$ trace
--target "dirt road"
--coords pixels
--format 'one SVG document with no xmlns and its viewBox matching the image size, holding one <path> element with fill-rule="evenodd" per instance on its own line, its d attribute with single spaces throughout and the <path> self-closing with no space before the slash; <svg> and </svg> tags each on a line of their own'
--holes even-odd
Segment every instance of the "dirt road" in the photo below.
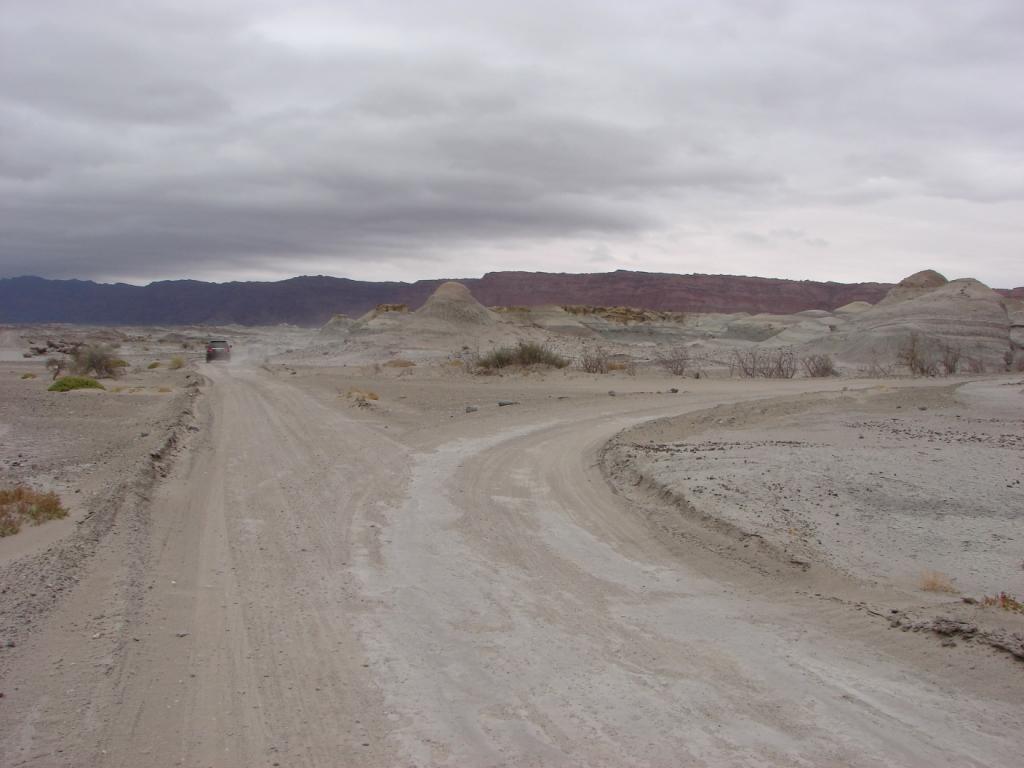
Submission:
<svg viewBox="0 0 1024 768">
<path fill-rule="evenodd" d="M 1022 716 L 1019 671 L 993 655 L 958 661 L 946 650 L 890 629 L 842 603 L 795 594 L 790 584 L 717 563 L 695 545 L 692 561 L 611 490 L 597 467 L 598 450 L 616 431 L 642 420 L 737 398 L 709 390 L 685 400 L 641 395 L 500 411 L 504 420 L 452 420 L 450 426 L 397 432 L 257 368 L 213 368 L 196 443 L 153 498 L 146 537 L 113 536 L 75 592 L 23 650 L 7 679 L 0 742 L 0 765 L 307 766 L 893 765 L 1008 766 L 1017 764 Z M 765 397 L 770 389 L 751 386 L 742 397 Z"/>
</svg>

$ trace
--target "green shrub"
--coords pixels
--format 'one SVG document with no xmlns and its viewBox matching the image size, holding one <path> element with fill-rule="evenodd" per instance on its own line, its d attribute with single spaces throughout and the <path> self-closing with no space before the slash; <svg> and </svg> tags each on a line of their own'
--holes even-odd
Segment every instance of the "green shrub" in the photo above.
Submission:
<svg viewBox="0 0 1024 768">
<path fill-rule="evenodd" d="M 48 389 L 55 392 L 65 392 L 78 389 L 105 389 L 105 387 L 94 379 L 82 376 L 65 376 L 54 382 Z"/>
<path fill-rule="evenodd" d="M 497 348 L 479 357 L 476 362 L 477 367 L 486 370 L 493 370 L 513 366 L 522 366 L 543 365 L 558 368 L 563 368 L 570 364 L 568 360 L 541 344 L 532 342 L 520 342 L 514 347 L 503 347 Z"/>
</svg>

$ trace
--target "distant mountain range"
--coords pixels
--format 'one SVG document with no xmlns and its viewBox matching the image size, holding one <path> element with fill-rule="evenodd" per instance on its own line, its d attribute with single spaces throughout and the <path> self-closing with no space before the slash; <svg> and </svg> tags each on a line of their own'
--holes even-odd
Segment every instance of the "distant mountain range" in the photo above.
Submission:
<svg viewBox="0 0 1024 768">
<path fill-rule="evenodd" d="M 0 322 L 149 325 L 224 324 L 320 326 L 336 313 L 357 316 L 382 303 L 399 303 L 418 308 L 444 279 L 412 282 L 370 282 L 323 276 L 305 276 L 274 282 L 211 283 L 192 280 L 162 281 L 142 286 L 24 277 L 0 279 Z M 810 309 L 833 309 L 856 300 L 876 303 L 892 285 L 883 283 L 834 283 L 720 275 L 684 275 L 621 271 L 587 274 L 524 272 L 497 272 L 462 281 L 480 302 L 489 306 L 567 305 L 629 306 L 650 309 L 702 312 L 790 313 Z"/>
</svg>

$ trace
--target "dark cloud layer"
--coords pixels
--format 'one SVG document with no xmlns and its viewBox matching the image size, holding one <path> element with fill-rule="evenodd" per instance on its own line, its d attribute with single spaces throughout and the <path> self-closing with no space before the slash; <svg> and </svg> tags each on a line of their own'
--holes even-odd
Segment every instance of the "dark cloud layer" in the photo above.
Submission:
<svg viewBox="0 0 1024 768">
<path fill-rule="evenodd" d="M 1024 6 L 1017 0 L 935 3 L 928 0 L 728 0 L 724 2 L 392 2 L 347 4 L 274 0 L 175 1 L 0 0 L 0 273 L 141 281 L 165 277 L 268 278 L 314 272 L 372 278 L 472 275 L 488 269 L 715 271 L 839 279 L 896 279 L 925 265 L 1003 285 L 1024 283 L 1020 246 L 1024 230 L 1024 103 L 1016 96 L 1024 71 Z"/>
</svg>

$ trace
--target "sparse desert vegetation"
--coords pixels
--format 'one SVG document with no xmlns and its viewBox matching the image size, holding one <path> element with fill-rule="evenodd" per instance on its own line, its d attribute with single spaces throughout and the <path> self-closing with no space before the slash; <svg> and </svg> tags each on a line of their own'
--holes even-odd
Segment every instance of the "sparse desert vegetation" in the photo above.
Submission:
<svg viewBox="0 0 1024 768">
<path fill-rule="evenodd" d="M 569 364 L 569 360 L 553 351 L 545 345 L 538 343 L 521 341 L 514 346 L 496 348 L 479 356 L 475 362 L 475 367 L 482 371 L 493 371 L 513 367 L 546 366 L 556 368 L 566 368 Z"/>
<path fill-rule="evenodd" d="M 940 345 L 940 364 L 942 372 L 948 376 L 954 375 L 960 371 L 960 361 L 962 357 L 962 349 L 959 344 L 955 344 L 950 342 L 946 342 Z"/>
<path fill-rule="evenodd" d="M 57 494 L 52 492 L 41 492 L 22 485 L 12 487 L 0 488 L 0 538 L 18 533 L 24 523 L 37 525 L 46 521 L 67 517 L 67 511 L 63 506 Z"/>
<path fill-rule="evenodd" d="M 606 352 L 600 347 L 586 348 L 580 353 L 579 360 L 579 368 L 586 373 L 599 374 L 605 374 L 609 372 L 610 368 L 609 358 Z"/>
<path fill-rule="evenodd" d="M 902 365 L 914 376 L 934 376 L 938 373 L 940 363 L 939 352 L 933 341 L 916 332 L 911 332 L 897 354 L 897 360 Z"/>
<path fill-rule="evenodd" d="M 983 597 L 981 603 L 985 606 L 998 608 L 1010 612 L 1024 614 L 1024 603 L 1004 591 L 996 595 L 988 596 Z"/>
<path fill-rule="evenodd" d="M 81 389 L 106 389 L 103 385 L 95 379 L 84 376 L 65 376 L 55 381 L 48 389 L 52 392 L 66 392 Z"/>
<path fill-rule="evenodd" d="M 813 378 L 825 378 L 838 375 L 834 359 L 829 354 L 817 354 L 808 356 L 801 358 L 801 363 L 807 376 Z"/>
<path fill-rule="evenodd" d="M 681 345 L 662 353 L 658 357 L 658 364 L 667 372 L 676 376 L 684 376 L 690 372 L 694 361 L 689 350 L 684 346 Z"/>
<path fill-rule="evenodd" d="M 69 363 L 69 358 L 61 356 L 63 357 L 52 357 L 48 359 L 45 364 L 46 368 L 52 375 L 52 380 L 56 381 L 56 379 L 60 377 L 67 368 Z"/>
<path fill-rule="evenodd" d="M 797 360 L 795 352 L 788 348 L 765 349 L 759 348 L 734 351 L 730 363 L 730 370 L 745 378 L 791 379 L 795 376 L 797 369 Z"/>
<path fill-rule="evenodd" d="M 184 367 L 185 361 L 183 357 L 179 356 L 173 356 L 170 360 L 167 367 L 171 370 L 178 370 Z"/>
<path fill-rule="evenodd" d="M 83 345 L 71 353 L 70 371 L 80 376 L 87 376 L 91 374 L 98 378 L 116 378 L 120 376 L 127 365 L 126 361 L 115 356 L 112 347 L 105 345 Z"/>
<path fill-rule="evenodd" d="M 932 570 L 927 570 L 922 573 L 920 580 L 919 586 L 923 591 L 955 594 L 959 592 L 948 576 L 940 572 Z"/>
<path fill-rule="evenodd" d="M 69 673 L 87 697 L 111 674 L 124 681 L 124 699 L 148 707 L 137 732 L 162 733 L 166 697 L 245 708 L 242 692 L 292 685 L 315 710 L 324 673 L 346 675 L 358 699 L 362 677 L 391 697 L 417 685 L 418 697 L 448 683 L 423 657 L 460 668 L 460 655 L 492 647 L 531 680 L 509 680 L 510 700 L 528 701 L 536 688 L 608 670 L 607 638 L 644 651 L 625 660 L 631 673 L 611 680 L 616 698 L 643 709 L 654 679 L 667 712 L 656 739 L 686 720 L 695 692 L 665 668 L 713 687 L 722 680 L 773 708 L 783 699 L 833 701 L 834 688 L 795 672 L 807 647 L 780 618 L 812 623 L 814 662 L 842 672 L 844 690 L 872 684 L 880 653 L 912 695 L 922 675 L 960 674 L 959 684 L 991 671 L 1007 659 L 977 652 L 982 632 L 1017 628 L 1023 572 L 1008 510 L 1018 503 L 1019 379 L 1002 373 L 1004 349 L 964 343 L 959 372 L 977 360 L 1000 374 L 951 380 L 912 379 L 895 358 L 904 337 L 890 331 L 851 340 L 854 314 L 810 312 L 791 317 L 689 314 L 684 324 L 649 312 L 565 312 L 556 306 L 485 309 L 450 285 L 429 311 L 367 312 L 325 334 L 298 328 L 189 329 L 190 337 L 230 337 L 239 352 L 235 366 L 192 366 L 202 352 L 183 353 L 180 333 L 126 329 L 72 337 L 86 346 L 118 341 L 132 367 L 106 388 L 117 395 L 57 397 L 13 374 L 43 368 L 8 352 L 0 408 L 1 483 L 55 489 L 81 513 L 75 525 L 53 524 L 4 540 L 6 549 L 46 551 L 113 531 L 92 563 L 138 563 L 130 588 L 140 610 L 123 612 L 61 559 L 50 576 L 25 569 L 0 572 L 3 585 L 25 605 L 60 584 L 78 622 L 35 621 L 31 641 L 46 658 L 71 658 L 56 675 L 37 678 L 51 705 L 47 722 L 75 722 L 81 701 L 60 704 Z M 269 681 L 278 665 L 184 677 L 159 655 L 118 654 L 120 640 L 167 637 L 189 659 L 251 653 L 274 637 L 290 678 Z M 169 552 L 232 553 L 232 570 L 213 559 L 189 578 L 195 559 L 155 573 L 149 555 L 166 544 Z M 492 676 L 471 670 L 457 682 L 473 713 L 493 699 Z M 274 607 L 248 612 L 245 622 L 223 624 L 218 603 Z M 599 721 L 609 695 L 585 686 L 577 697 Z M 537 606 L 563 610 L 569 599 L 574 622 L 533 621 Z M 781 683 L 762 696 L 746 674 L 747 663 Z M 111 723 L 136 717 L 117 699 L 96 708 Z M 874 359 L 889 381 L 862 381 L 851 375 Z M 203 599 L 209 584 L 212 614 L 178 598 L 190 589 Z M 364 656 L 363 638 L 378 639 L 389 664 Z M 706 664 L 709 639 L 738 665 Z M 300 644 L 279 632 L 286 625 L 318 628 Z M 972 632 L 949 651 L 937 631 Z M 850 704 L 842 699 L 828 715 L 845 724 Z M 384 745 L 390 721 L 365 740 Z M 691 555 L 702 565 L 697 579 L 685 567 Z M 939 373 L 952 367 L 939 344 Z M 923 564 L 941 569 L 922 580 Z M 18 679 L 34 679 L 26 661 Z M 213 510 L 217 526 L 199 524 Z M 786 659 L 763 651 L 785 647 Z"/>
<path fill-rule="evenodd" d="M 376 392 L 371 390 L 354 388 L 349 390 L 345 393 L 345 397 L 350 400 L 358 407 L 364 408 L 369 407 L 372 403 L 380 400 L 380 395 Z"/>
</svg>

